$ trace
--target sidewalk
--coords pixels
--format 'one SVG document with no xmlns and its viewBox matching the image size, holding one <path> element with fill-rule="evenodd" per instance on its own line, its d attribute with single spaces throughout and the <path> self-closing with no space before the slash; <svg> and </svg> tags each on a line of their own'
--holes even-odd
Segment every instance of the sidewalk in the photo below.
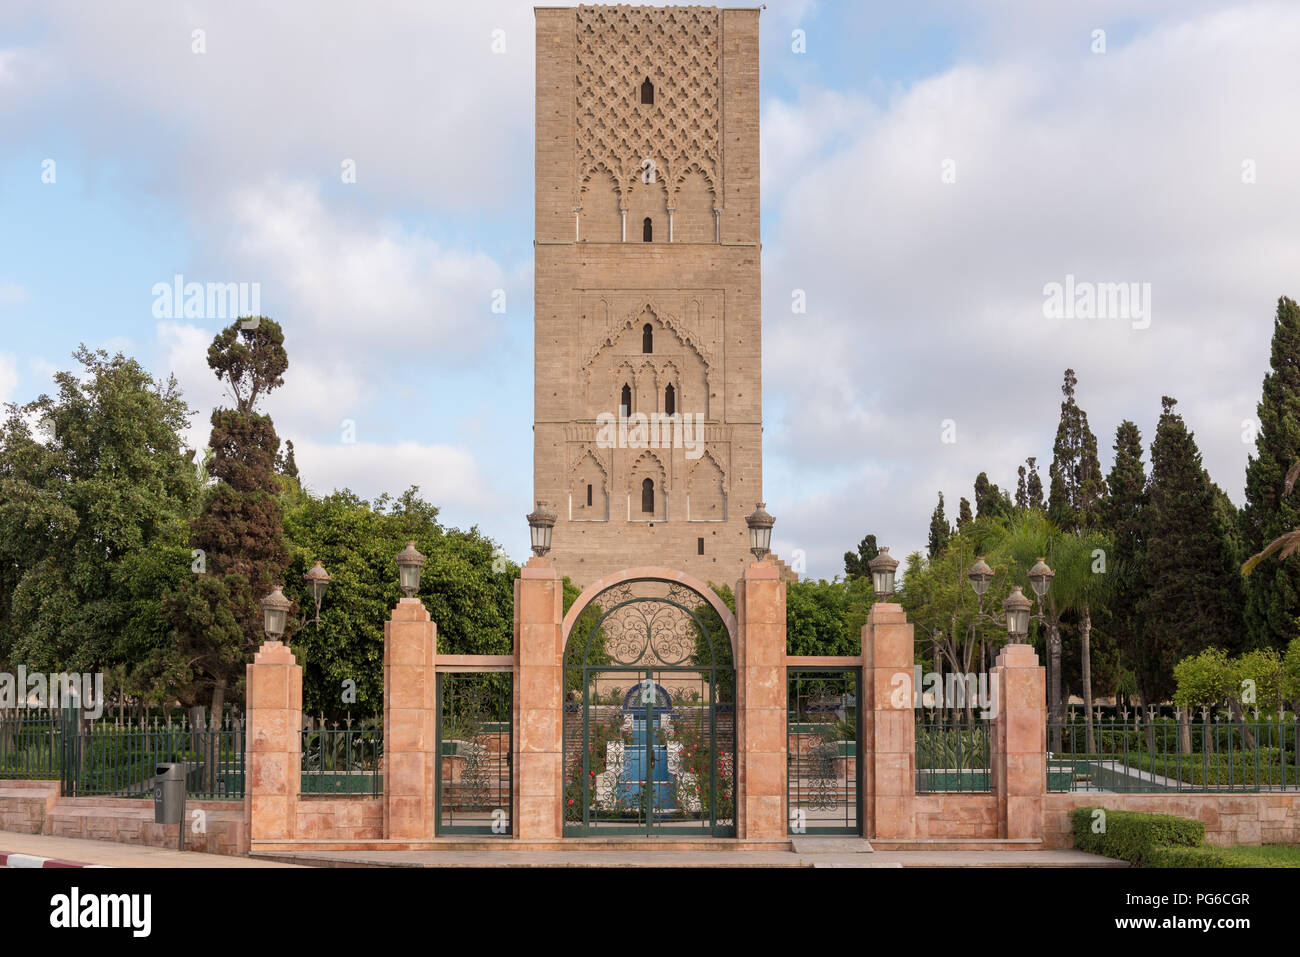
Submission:
<svg viewBox="0 0 1300 957">
<path fill-rule="evenodd" d="M 0 853 L 18 854 L 84 865 L 125 868 L 236 868 L 295 867 L 299 865 L 223 855 L 123 844 L 119 843 L 0 831 Z"/>
</svg>

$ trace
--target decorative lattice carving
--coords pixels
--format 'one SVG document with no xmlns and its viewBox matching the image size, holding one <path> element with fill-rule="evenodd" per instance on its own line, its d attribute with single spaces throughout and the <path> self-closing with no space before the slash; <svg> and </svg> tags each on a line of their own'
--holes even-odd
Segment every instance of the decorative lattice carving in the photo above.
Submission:
<svg viewBox="0 0 1300 957">
<path fill-rule="evenodd" d="M 642 162 L 649 157 L 656 165 L 656 178 L 666 179 L 671 201 L 681 177 L 697 168 L 707 179 L 716 196 L 719 192 L 720 14 L 716 8 L 618 6 L 579 6 L 577 14 L 577 166 L 580 172 L 579 188 L 596 169 L 609 169 L 623 190 L 642 172 Z M 654 105 L 641 104 L 641 86 L 647 76 L 655 86 Z"/>
</svg>

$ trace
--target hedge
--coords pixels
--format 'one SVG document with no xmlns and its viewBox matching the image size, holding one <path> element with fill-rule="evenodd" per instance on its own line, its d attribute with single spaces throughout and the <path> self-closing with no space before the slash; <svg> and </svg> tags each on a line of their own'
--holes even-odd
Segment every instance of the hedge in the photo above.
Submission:
<svg viewBox="0 0 1300 957">
<path fill-rule="evenodd" d="M 1076 849 L 1128 861 L 1137 866 L 1194 866 L 1190 864 L 1157 864 L 1153 858 L 1158 849 L 1202 849 L 1205 830 L 1202 822 L 1171 815 L 1100 809 L 1105 815 L 1105 827 L 1102 833 L 1093 832 L 1094 814 L 1099 808 L 1083 807 L 1071 812 L 1072 835 Z M 1220 866 L 1205 864 L 1198 866 Z"/>
</svg>

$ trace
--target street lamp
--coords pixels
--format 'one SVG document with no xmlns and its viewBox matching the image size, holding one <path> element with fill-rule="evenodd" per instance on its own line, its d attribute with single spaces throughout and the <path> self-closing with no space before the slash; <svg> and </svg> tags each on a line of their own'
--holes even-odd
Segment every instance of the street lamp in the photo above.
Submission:
<svg viewBox="0 0 1300 957">
<path fill-rule="evenodd" d="M 418 593 L 420 585 L 421 569 L 426 560 L 425 556 L 416 549 L 414 541 L 408 541 L 404 550 L 397 555 L 395 559 L 399 568 L 399 580 L 400 586 L 406 598 L 413 598 Z"/>
<path fill-rule="evenodd" d="M 888 547 L 881 547 L 876 557 L 869 561 L 868 565 L 872 578 L 875 595 L 878 600 L 883 600 L 894 595 L 895 589 L 895 572 L 900 562 L 890 556 Z"/>
<path fill-rule="evenodd" d="M 775 521 L 774 517 L 766 512 L 764 503 L 758 502 L 755 511 L 746 518 L 750 537 L 750 550 L 754 555 L 757 561 L 762 561 L 770 552 L 771 531 Z"/>
<path fill-rule="evenodd" d="M 259 601 L 263 612 L 263 620 L 264 630 L 269 640 L 280 641 L 284 633 L 287 613 L 292 603 L 283 595 L 281 586 L 277 585 L 270 594 Z"/>
<path fill-rule="evenodd" d="M 1039 557 L 1027 574 L 1038 602 L 1039 612 L 1031 614 L 1033 603 L 1023 594 L 1021 586 L 1014 586 L 1010 595 L 1002 602 L 1002 615 L 986 613 L 983 609 L 983 598 L 994 575 L 992 569 L 981 555 L 968 571 L 967 577 L 978 598 L 977 619 L 1004 625 L 1007 631 L 1009 643 L 1022 643 L 1027 640 L 1029 620 L 1046 623 L 1046 616 L 1042 610 L 1042 604 L 1046 597 L 1055 572 L 1047 565 L 1043 557 Z"/>
<path fill-rule="evenodd" d="M 315 617 L 312 623 L 319 628 L 320 622 L 320 609 L 323 598 L 332 578 L 325 569 L 321 561 L 317 560 L 312 567 L 304 576 L 304 580 L 307 584 L 315 607 Z"/>
<path fill-rule="evenodd" d="M 1009 641 L 1013 643 L 1022 643 L 1027 639 L 1028 631 L 1028 626 L 1032 604 L 1028 598 L 1022 594 L 1021 586 L 1014 586 L 1012 592 L 1003 602 L 1002 606 L 1005 617 Z"/>
<path fill-rule="evenodd" d="M 530 528 L 531 548 L 535 556 L 544 558 L 551 548 L 552 533 L 557 517 L 556 513 L 547 507 L 543 501 L 537 501 L 535 510 L 526 516 Z"/>
</svg>

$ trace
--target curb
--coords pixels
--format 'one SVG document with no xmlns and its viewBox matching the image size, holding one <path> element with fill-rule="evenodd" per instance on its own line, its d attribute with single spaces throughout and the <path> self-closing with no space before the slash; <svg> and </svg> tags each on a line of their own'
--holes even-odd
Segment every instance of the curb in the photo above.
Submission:
<svg viewBox="0 0 1300 957">
<path fill-rule="evenodd" d="M 108 866 L 47 858 L 25 854 L 0 851 L 0 868 L 62 869 L 71 868 L 104 868 Z"/>
</svg>

